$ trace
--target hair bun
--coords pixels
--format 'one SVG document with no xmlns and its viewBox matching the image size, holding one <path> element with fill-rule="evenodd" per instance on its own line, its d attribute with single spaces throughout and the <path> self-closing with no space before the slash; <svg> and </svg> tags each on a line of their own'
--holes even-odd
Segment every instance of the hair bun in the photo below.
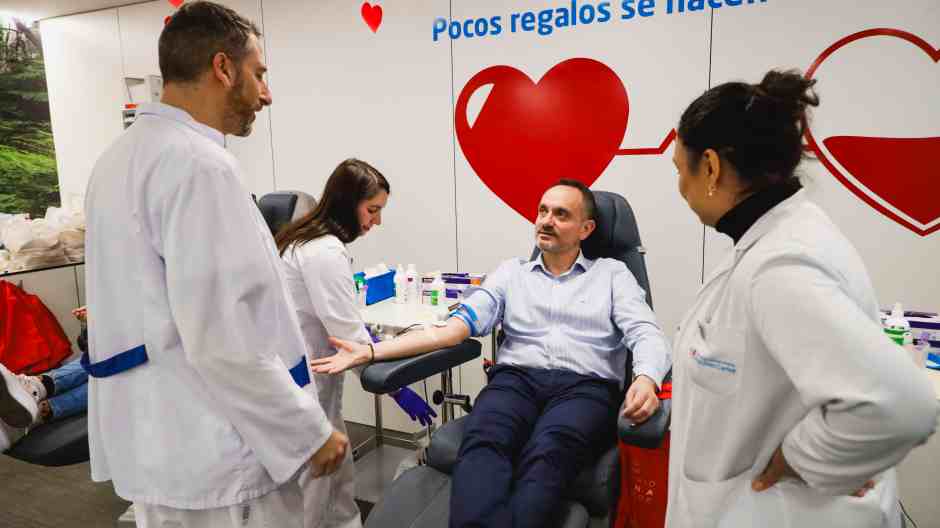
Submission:
<svg viewBox="0 0 940 528">
<path fill-rule="evenodd" d="M 798 119 L 803 119 L 807 106 L 818 106 L 820 100 L 813 89 L 816 79 L 806 79 L 796 70 L 781 71 L 772 70 L 767 73 L 759 84 L 755 86 L 758 95 L 766 95 L 775 99 L 786 106 L 791 116 Z"/>
</svg>

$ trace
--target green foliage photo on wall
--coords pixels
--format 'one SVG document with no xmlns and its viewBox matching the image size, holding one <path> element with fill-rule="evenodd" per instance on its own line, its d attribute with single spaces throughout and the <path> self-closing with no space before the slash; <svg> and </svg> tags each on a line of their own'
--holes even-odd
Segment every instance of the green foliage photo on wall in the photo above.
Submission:
<svg viewBox="0 0 940 528">
<path fill-rule="evenodd" d="M 32 218 L 42 217 L 49 206 L 59 206 L 60 199 L 42 50 L 38 32 L 13 19 L 0 17 L 0 213 L 29 213 Z"/>
</svg>

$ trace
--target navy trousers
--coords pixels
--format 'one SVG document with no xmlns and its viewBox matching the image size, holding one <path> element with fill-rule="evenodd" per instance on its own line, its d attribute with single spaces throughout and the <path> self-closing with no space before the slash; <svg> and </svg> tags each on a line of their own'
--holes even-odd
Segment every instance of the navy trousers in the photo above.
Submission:
<svg viewBox="0 0 940 528">
<path fill-rule="evenodd" d="M 480 394 L 469 417 L 453 474 L 450 516 L 450 528 L 499 527 L 547 527 L 558 523 L 551 518 L 557 512 L 569 486 L 580 471 L 595 459 L 601 449 L 612 443 L 620 395 L 617 382 L 561 370 L 528 369 L 497 364 L 490 372 L 488 384 Z"/>
</svg>

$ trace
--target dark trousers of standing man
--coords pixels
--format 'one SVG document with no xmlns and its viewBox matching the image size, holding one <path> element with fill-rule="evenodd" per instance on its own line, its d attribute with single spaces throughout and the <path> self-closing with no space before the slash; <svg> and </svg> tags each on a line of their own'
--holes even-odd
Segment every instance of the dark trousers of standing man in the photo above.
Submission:
<svg viewBox="0 0 940 528">
<path fill-rule="evenodd" d="M 561 370 L 528 369 L 497 364 L 490 372 L 488 385 L 481 392 L 469 417 L 453 475 L 450 515 L 450 528 L 496 527 L 501 528 L 545 527 L 557 524 L 556 515 L 568 488 L 579 472 L 595 459 L 599 450 L 612 442 L 620 394 L 617 382 Z"/>
</svg>

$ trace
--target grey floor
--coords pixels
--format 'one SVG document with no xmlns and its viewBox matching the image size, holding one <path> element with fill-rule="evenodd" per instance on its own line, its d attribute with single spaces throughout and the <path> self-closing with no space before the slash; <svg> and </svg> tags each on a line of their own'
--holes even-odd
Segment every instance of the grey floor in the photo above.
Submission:
<svg viewBox="0 0 940 528">
<path fill-rule="evenodd" d="M 6 456 L 0 456 L 0 528 L 114 528 L 118 518 L 130 504 L 116 496 L 110 483 L 97 484 L 90 481 L 90 471 L 88 463 L 60 468 L 50 468 L 30 465 Z M 355 445 L 363 441 L 373 433 L 371 427 L 348 423 L 350 440 Z M 372 505 L 360 501 L 360 508 L 365 518 Z"/>
</svg>

